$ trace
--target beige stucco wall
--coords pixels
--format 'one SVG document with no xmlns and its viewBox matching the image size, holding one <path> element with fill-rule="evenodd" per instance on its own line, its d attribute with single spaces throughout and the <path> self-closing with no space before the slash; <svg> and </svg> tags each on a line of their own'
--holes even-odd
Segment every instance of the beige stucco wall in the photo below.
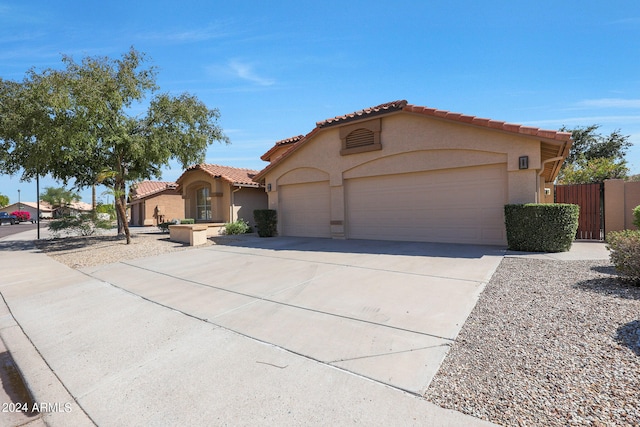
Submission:
<svg viewBox="0 0 640 427">
<path fill-rule="evenodd" d="M 605 233 L 627 229 L 637 229 L 633 224 L 633 209 L 640 204 L 640 182 L 627 182 L 617 179 L 615 180 L 606 180 L 604 193 L 605 203 Z"/>
<path fill-rule="evenodd" d="M 130 203 L 130 214 L 131 218 L 130 223 L 135 226 L 154 226 L 162 222 L 169 221 L 173 219 L 181 219 L 185 218 L 184 203 L 180 194 L 170 190 Z"/>
<path fill-rule="evenodd" d="M 266 209 L 268 205 L 268 197 L 263 188 L 239 187 L 234 187 L 232 193 L 232 199 L 230 207 L 231 211 L 231 216 L 230 221 L 232 222 L 238 219 L 242 219 L 249 223 L 253 228 L 255 225 L 253 211 L 257 209 Z"/>
<path fill-rule="evenodd" d="M 183 176 L 180 183 L 186 218 L 196 218 L 196 191 L 204 186 L 208 186 L 210 190 L 212 214 L 211 222 L 218 223 L 228 223 L 243 217 L 250 225 L 254 226 L 253 210 L 267 208 L 267 197 L 263 188 L 243 187 L 237 187 L 222 179 L 216 178 L 201 170 L 190 170 Z"/>
<path fill-rule="evenodd" d="M 504 203 L 522 203 L 537 202 L 544 199 L 544 184 L 538 174 L 541 164 L 540 141 L 534 138 L 483 128 L 475 127 L 408 113 L 396 113 L 373 119 L 381 121 L 381 136 L 382 150 L 340 156 L 342 145 L 339 135 L 339 126 L 320 131 L 313 139 L 268 172 L 265 176 L 265 185 L 271 184 L 269 195 L 269 208 L 278 210 L 279 201 L 278 190 L 279 186 L 303 181 L 329 179 L 331 195 L 331 229 L 333 237 L 344 237 L 345 198 L 344 193 L 344 180 L 358 177 L 400 173 L 412 171 L 436 170 L 479 165 L 504 164 L 507 171 L 507 199 Z M 529 170 L 519 170 L 519 156 L 529 156 Z"/>
</svg>

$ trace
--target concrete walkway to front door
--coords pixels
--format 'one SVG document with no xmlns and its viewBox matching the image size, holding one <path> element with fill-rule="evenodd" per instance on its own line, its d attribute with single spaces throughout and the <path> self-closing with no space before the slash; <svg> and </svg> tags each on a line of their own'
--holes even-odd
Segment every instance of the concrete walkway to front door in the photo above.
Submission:
<svg viewBox="0 0 640 427">
<path fill-rule="evenodd" d="M 22 331 L 58 381 L 39 373 L 48 383 L 59 383 L 58 394 L 68 393 L 87 416 L 98 425 L 203 424 L 292 424 L 479 425 L 489 424 L 436 406 L 420 398 L 505 252 L 501 248 L 442 244 L 289 238 L 258 239 L 251 238 L 232 243 L 73 271 L 36 251 L 2 252 L 4 279 L 0 289 L 18 329 L 5 325 L 1 335 L 38 399 L 47 399 L 47 385 L 30 375 L 28 359 L 38 361 L 27 343 L 19 339 Z M 70 414 L 53 414 L 63 421 Z"/>
</svg>

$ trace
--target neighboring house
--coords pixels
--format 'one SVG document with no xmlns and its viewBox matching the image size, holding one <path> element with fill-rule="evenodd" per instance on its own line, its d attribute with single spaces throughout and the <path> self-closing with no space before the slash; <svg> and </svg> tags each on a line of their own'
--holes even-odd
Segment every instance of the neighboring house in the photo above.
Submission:
<svg viewBox="0 0 640 427">
<path fill-rule="evenodd" d="M 85 202 L 79 201 L 75 201 L 70 203 L 65 206 L 58 209 L 61 215 L 65 216 L 69 215 L 70 216 L 74 216 L 86 213 L 90 213 L 93 209 L 91 204 Z"/>
<path fill-rule="evenodd" d="M 506 244 L 503 208 L 506 203 L 553 202 L 553 182 L 571 146 L 570 134 L 514 124 L 412 105 L 403 100 L 385 104 L 319 122 L 306 136 L 280 141 L 261 158 L 272 162 L 253 179 L 265 185 L 269 198 L 269 208 L 278 210 L 278 226 L 280 235 L 344 238 L 487 244 Z"/>
<path fill-rule="evenodd" d="M 243 219 L 253 226 L 255 225 L 253 215 L 254 209 L 267 209 L 267 195 L 262 187 L 252 180 L 258 171 L 247 169 L 207 164 L 200 164 L 189 167 L 177 180 L 178 190 L 182 195 L 186 217 L 195 219 L 197 223 L 224 223 L 233 222 L 239 219 Z"/>
<path fill-rule="evenodd" d="M 151 226 L 175 219 L 185 219 L 185 214 L 184 203 L 181 195 L 177 190 L 177 184 L 173 182 L 147 181 L 142 181 L 131 186 L 129 198 L 130 218 L 130 225 L 135 226 Z"/>
<path fill-rule="evenodd" d="M 20 210 L 29 212 L 31 218 L 35 218 L 38 216 L 37 211 L 37 202 L 21 202 L 19 203 L 14 203 L 0 209 L 0 212 L 7 212 L 9 213 Z M 41 201 L 40 204 L 40 218 L 53 218 L 53 211 L 51 207 L 47 202 Z"/>
</svg>

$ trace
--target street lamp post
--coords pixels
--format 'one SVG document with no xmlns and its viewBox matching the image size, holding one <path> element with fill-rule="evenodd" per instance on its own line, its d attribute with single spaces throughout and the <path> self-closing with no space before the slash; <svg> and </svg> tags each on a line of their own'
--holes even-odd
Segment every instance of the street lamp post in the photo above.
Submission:
<svg viewBox="0 0 640 427">
<path fill-rule="evenodd" d="M 18 189 L 19 200 L 18 207 L 18 211 L 21 211 L 21 206 L 20 191 L 22 190 Z"/>
</svg>

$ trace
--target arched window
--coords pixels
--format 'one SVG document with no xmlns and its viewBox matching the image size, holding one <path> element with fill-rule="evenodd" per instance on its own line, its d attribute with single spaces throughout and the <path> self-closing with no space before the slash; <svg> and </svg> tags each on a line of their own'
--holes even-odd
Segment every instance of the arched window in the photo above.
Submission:
<svg viewBox="0 0 640 427">
<path fill-rule="evenodd" d="M 196 220 L 211 220 L 212 216 L 211 207 L 211 202 L 210 191 L 208 187 L 204 187 L 196 190 Z"/>
</svg>

